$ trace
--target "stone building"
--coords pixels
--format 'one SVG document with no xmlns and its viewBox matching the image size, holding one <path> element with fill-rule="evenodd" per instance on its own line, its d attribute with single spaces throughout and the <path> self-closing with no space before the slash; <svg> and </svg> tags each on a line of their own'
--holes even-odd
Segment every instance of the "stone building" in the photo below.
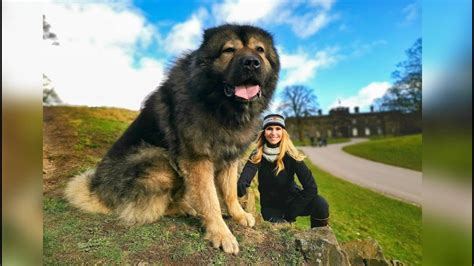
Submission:
<svg viewBox="0 0 474 266">
<path fill-rule="evenodd" d="M 330 110 L 328 115 L 323 115 L 321 110 L 318 111 L 318 115 L 302 118 L 302 126 L 305 138 L 318 137 L 326 138 L 339 137 L 347 138 L 356 137 L 367 137 L 381 135 L 401 135 L 421 133 L 422 129 L 421 113 L 413 113 L 407 114 L 397 111 L 375 112 L 372 106 L 370 112 L 363 113 L 359 112 L 359 108 L 355 107 L 352 114 L 348 107 L 337 107 Z M 286 119 L 287 129 L 292 136 L 298 136 L 297 123 L 295 118 L 291 117 Z"/>
</svg>

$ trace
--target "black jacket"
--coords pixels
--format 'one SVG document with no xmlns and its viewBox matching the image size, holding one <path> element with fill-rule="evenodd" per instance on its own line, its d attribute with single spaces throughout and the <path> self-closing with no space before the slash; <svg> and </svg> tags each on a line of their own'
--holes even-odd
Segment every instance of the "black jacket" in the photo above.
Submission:
<svg viewBox="0 0 474 266">
<path fill-rule="evenodd" d="M 246 194 L 251 182 L 258 170 L 258 180 L 259 184 L 258 188 L 260 193 L 262 207 L 278 208 L 284 210 L 296 195 L 300 198 L 298 205 L 306 206 L 318 193 L 318 189 L 312 174 L 303 161 L 297 161 L 287 154 L 283 159 L 285 169 L 275 176 L 276 170 L 276 161 L 272 163 L 268 161 L 263 157 L 259 164 L 254 164 L 248 161 L 244 167 L 238 181 L 238 196 L 240 197 Z M 295 173 L 303 187 L 302 192 L 295 183 L 294 178 Z"/>
</svg>

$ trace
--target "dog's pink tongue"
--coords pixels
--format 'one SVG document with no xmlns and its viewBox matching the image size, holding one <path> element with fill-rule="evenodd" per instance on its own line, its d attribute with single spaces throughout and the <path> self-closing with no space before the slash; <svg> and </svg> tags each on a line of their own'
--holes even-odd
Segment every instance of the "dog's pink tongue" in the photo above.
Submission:
<svg viewBox="0 0 474 266">
<path fill-rule="evenodd" d="M 235 89 L 235 95 L 237 96 L 245 99 L 248 100 L 257 95 L 260 90 L 260 86 L 258 85 L 252 85 L 250 86 L 242 85 L 240 86 L 236 86 Z"/>
</svg>

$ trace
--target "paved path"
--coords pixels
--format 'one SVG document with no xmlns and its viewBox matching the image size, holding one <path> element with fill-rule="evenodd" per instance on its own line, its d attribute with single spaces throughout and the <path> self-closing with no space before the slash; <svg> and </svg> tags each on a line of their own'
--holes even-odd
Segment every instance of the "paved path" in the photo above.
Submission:
<svg viewBox="0 0 474 266">
<path fill-rule="evenodd" d="M 334 175 L 359 185 L 385 194 L 389 196 L 419 205 L 422 203 L 422 173 L 420 172 L 384 164 L 371 161 L 357 157 L 343 151 L 342 147 L 364 141 L 368 139 L 352 139 L 351 142 L 338 144 L 329 145 L 325 147 L 299 147 L 308 157 L 313 163 L 322 169 Z"/>
</svg>

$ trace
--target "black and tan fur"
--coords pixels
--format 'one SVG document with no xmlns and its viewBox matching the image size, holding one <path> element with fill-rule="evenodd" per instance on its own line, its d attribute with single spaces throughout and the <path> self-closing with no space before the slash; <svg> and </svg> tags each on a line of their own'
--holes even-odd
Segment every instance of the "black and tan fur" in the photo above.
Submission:
<svg viewBox="0 0 474 266">
<path fill-rule="evenodd" d="M 267 107 L 276 86 L 280 65 L 271 35 L 259 28 L 240 25 L 224 25 L 204 31 L 203 42 L 199 48 L 178 60 L 170 71 L 166 80 L 146 101 L 138 117 L 112 147 L 94 171 L 90 171 L 72 179 L 67 186 L 65 193 L 68 200 L 75 206 L 90 212 L 117 213 L 123 221 L 131 224 L 154 222 L 164 215 L 177 213 L 199 215 L 206 228 L 206 235 L 215 247 L 222 247 L 226 253 L 239 253 L 238 243 L 223 220 L 217 193 L 222 195 L 229 214 L 243 226 L 253 226 L 255 222 L 253 216 L 243 210 L 237 200 L 237 167 L 239 158 L 253 140 L 259 123 L 259 116 Z M 248 101 L 224 94 L 225 86 L 235 86 L 248 83 L 259 84 L 261 88 L 261 96 Z M 242 63 L 249 57 L 259 61 L 260 67 L 250 68 Z"/>
</svg>

